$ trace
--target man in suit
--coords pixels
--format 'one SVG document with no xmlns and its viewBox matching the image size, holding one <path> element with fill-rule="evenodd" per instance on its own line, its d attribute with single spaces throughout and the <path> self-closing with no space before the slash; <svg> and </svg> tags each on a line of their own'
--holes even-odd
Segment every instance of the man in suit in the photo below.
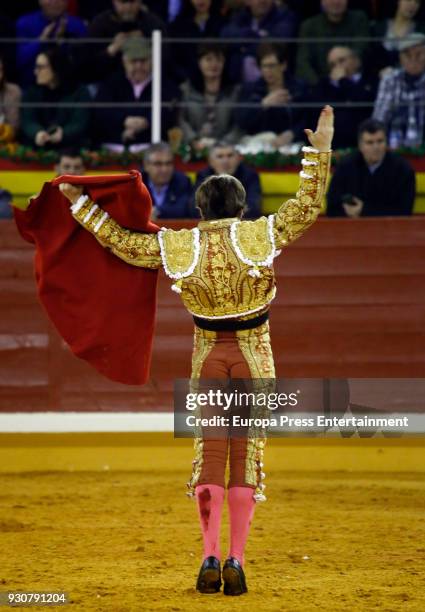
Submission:
<svg viewBox="0 0 425 612">
<path fill-rule="evenodd" d="M 255 170 L 243 163 L 241 155 L 234 146 L 225 142 L 217 142 L 211 149 L 209 155 L 209 166 L 198 173 L 196 180 L 195 190 L 202 183 L 205 178 L 213 175 L 228 174 L 233 176 L 241 182 L 245 189 L 247 196 L 247 209 L 244 214 L 244 218 L 258 218 L 261 214 L 261 206 L 262 194 L 260 182 L 258 175 Z"/>
<path fill-rule="evenodd" d="M 327 199 L 328 204 L 327 211 L 327 216 L 346 216 L 352 218 L 363 216 L 383 216 L 410 215 L 413 208 L 416 188 L 414 171 L 406 159 L 387 150 L 387 140 L 384 124 L 374 119 L 368 119 L 359 126 L 358 139 L 358 151 L 342 160 L 338 165 L 332 178 L 329 189 Z"/>
<path fill-rule="evenodd" d="M 376 93 L 377 85 L 376 81 L 364 72 L 361 59 L 356 49 L 342 44 L 338 44 L 331 48 L 327 57 L 329 72 L 327 76 L 320 79 L 318 83 L 313 89 L 313 96 L 320 104 L 324 99 L 331 104 L 335 103 L 336 108 L 335 117 L 335 138 L 333 143 L 334 149 L 354 147 L 357 145 L 357 128 L 360 123 L 370 116 L 371 110 L 367 105 L 355 107 L 350 103 L 368 103 L 372 106 Z"/>
<path fill-rule="evenodd" d="M 115 108 L 107 107 L 95 109 L 94 119 L 95 140 L 97 144 L 108 146 L 117 150 L 121 150 L 126 146 L 135 150 L 145 147 L 150 142 L 151 132 L 152 67 L 151 52 L 149 42 L 141 38 L 129 38 L 124 44 L 122 60 L 123 69 L 113 74 L 104 82 L 100 85 L 96 99 L 97 102 L 130 103 L 128 107 L 122 106 Z M 161 112 L 163 137 L 166 138 L 168 129 L 172 128 L 176 122 L 175 111 L 167 107 L 163 107 Z M 162 79 L 162 103 L 169 102 L 178 97 L 177 89 L 165 79 Z M 137 101 L 140 105 L 134 106 Z"/>
<path fill-rule="evenodd" d="M 199 216 L 193 204 L 193 189 L 190 179 L 182 172 L 175 170 L 173 156 L 170 146 L 165 143 L 157 143 L 150 146 L 144 153 L 144 164 L 143 179 L 150 193 L 153 204 L 153 219 L 176 218 L 189 218 Z"/>
</svg>

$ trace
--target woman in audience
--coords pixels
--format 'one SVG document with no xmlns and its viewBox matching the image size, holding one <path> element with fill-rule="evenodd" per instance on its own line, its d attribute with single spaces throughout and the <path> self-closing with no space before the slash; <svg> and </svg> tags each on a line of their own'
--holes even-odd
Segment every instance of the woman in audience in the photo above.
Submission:
<svg viewBox="0 0 425 612">
<path fill-rule="evenodd" d="M 373 30 L 373 36 L 386 39 L 384 41 L 372 46 L 370 56 L 371 61 L 376 72 L 380 72 L 381 77 L 386 72 L 399 64 L 399 39 L 404 37 L 413 32 L 418 32 L 425 33 L 425 23 L 421 21 L 417 21 L 416 17 L 421 6 L 421 0 L 397 0 L 393 8 L 393 17 L 376 23 Z"/>
<path fill-rule="evenodd" d="M 89 121 L 89 110 L 87 106 L 79 106 L 90 101 L 89 91 L 85 87 L 74 84 L 70 76 L 71 71 L 67 57 L 55 46 L 42 52 L 37 55 L 35 67 L 36 85 L 30 88 L 24 96 L 24 102 L 29 103 L 48 103 L 49 107 L 25 107 L 22 112 L 22 129 L 23 139 L 26 144 L 39 147 L 57 148 L 67 146 L 83 147 L 88 145 L 87 132 Z"/>
<path fill-rule="evenodd" d="M 181 85 L 182 97 L 179 125 L 183 133 L 183 140 L 199 149 L 210 147 L 217 140 L 225 140 L 230 143 L 236 142 L 241 137 L 241 130 L 233 123 L 233 109 L 231 105 L 237 101 L 240 89 L 240 85 L 234 85 L 226 83 L 225 58 L 225 51 L 221 45 L 213 44 L 202 44 L 198 50 L 198 68 L 194 77 Z"/>
<path fill-rule="evenodd" d="M 6 68 L 4 60 L 0 55 L 0 144 L 3 144 L 14 141 L 19 127 L 19 117 L 21 97 L 21 90 L 19 86 L 7 81 L 6 72 Z"/>
<path fill-rule="evenodd" d="M 260 79 L 251 84 L 245 85 L 240 94 L 240 101 L 259 105 L 255 107 L 238 109 L 237 122 L 240 128 L 249 135 L 256 136 L 255 141 L 269 144 L 277 148 L 303 139 L 303 133 L 304 117 L 301 111 L 292 107 L 291 102 L 301 102 L 307 98 L 307 89 L 305 84 L 287 73 L 288 61 L 286 47 L 264 43 L 259 46 L 257 56 L 262 75 Z M 253 139 L 245 137 L 246 144 Z"/>
</svg>

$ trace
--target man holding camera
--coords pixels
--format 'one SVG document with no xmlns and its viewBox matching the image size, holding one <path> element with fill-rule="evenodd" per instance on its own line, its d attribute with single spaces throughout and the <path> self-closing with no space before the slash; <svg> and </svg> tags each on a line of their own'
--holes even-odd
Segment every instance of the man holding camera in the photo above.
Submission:
<svg viewBox="0 0 425 612">
<path fill-rule="evenodd" d="M 358 136 L 358 151 L 344 159 L 338 164 L 331 181 L 327 197 L 327 215 L 332 217 L 345 216 L 352 218 L 363 216 L 396 216 L 412 214 L 416 189 L 415 173 L 407 160 L 387 150 L 387 138 L 384 124 L 374 119 L 368 119 L 359 125 Z"/>
</svg>

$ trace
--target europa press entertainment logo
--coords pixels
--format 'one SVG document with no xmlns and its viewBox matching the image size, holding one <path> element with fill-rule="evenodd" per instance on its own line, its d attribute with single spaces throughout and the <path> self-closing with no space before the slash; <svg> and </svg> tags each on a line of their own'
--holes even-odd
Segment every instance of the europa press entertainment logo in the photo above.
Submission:
<svg viewBox="0 0 425 612">
<path fill-rule="evenodd" d="M 421 396 L 416 380 L 409 385 L 405 379 L 395 386 L 394 379 L 281 379 L 260 380 L 246 379 L 230 380 L 225 383 L 221 380 L 188 380 L 175 381 L 175 436 L 183 437 L 202 434 L 208 437 L 227 437 L 230 431 L 232 436 L 259 435 L 263 436 L 310 435 L 330 435 L 370 437 L 375 435 L 394 436 L 425 431 L 425 417 L 418 407 L 415 413 L 415 399 Z"/>
</svg>

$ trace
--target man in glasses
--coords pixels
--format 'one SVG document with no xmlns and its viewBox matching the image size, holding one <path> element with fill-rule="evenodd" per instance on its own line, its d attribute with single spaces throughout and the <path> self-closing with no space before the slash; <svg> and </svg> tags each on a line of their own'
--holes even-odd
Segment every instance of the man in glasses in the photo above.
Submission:
<svg viewBox="0 0 425 612">
<path fill-rule="evenodd" d="M 182 172 L 175 170 L 173 155 L 170 146 L 165 143 L 158 143 L 150 146 L 144 153 L 144 165 L 143 178 L 152 198 L 154 219 L 167 218 L 189 218 L 198 216 L 193 203 L 193 189 L 190 179 Z"/>
</svg>

